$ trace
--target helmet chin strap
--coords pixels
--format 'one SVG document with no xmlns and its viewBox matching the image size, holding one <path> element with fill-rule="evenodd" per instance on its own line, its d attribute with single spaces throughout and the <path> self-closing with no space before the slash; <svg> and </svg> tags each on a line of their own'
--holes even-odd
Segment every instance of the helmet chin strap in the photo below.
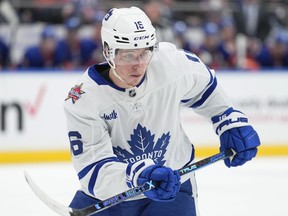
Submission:
<svg viewBox="0 0 288 216">
<path fill-rule="evenodd" d="M 113 68 L 110 64 L 111 68 L 112 71 L 114 76 L 115 76 L 129 88 L 134 87 L 130 85 L 122 78 L 120 76 L 114 68 L 114 66 Z"/>
<path fill-rule="evenodd" d="M 107 56 L 104 50 L 103 49 L 103 54 L 111 69 L 114 76 L 117 78 L 129 88 L 134 87 L 130 85 L 121 77 L 120 76 L 117 72 L 115 68 L 115 64 L 113 60 Z"/>
</svg>

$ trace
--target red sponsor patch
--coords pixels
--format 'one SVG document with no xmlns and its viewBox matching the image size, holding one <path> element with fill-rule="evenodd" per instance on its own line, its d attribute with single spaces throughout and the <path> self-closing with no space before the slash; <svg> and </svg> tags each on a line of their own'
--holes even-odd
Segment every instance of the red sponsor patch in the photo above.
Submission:
<svg viewBox="0 0 288 216">
<path fill-rule="evenodd" d="M 73 87 L 71 89 L 68 94 L 68 95 L 65 100 L 73 99 L 72 100 L 73 104 L 82 97 L 80 96 L 85 93 L 85 92 L 81 90 L 83 83 L 79 84 L 81 85 L 76 85 Z"/>
</svg>

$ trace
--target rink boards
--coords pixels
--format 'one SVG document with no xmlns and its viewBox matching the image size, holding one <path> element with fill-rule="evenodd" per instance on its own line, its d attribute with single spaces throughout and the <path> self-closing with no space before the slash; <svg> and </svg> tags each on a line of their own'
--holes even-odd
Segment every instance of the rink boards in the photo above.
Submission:
<svg viewBox="0 0 288 216">
<path fill-rule="evenodd" d="M 66 133 L 66 122 L 63 110 L 63 104 L 68 92 L 82 73 L 74 72 L 48 71 L 36 71 L 16 72 L 8 71 L 4 73 L 0 73 L 0 163 L 52 161 L 65 161 L 70 160 L 69 143 Z M 262 142 L 262 146 L 259 150 L 259 155 L 266 156 L 288 156 L 288 73 L 284 71 L 245 72 L 241 71 L 222 71 L 217 73 L 218 81 L 223 88 L 232 100 L 236 108 L 246 113 L 250 118 L 250 120 L 259 134 Z M 183 127 L 196 149 L 196 155 L 201 157 L 209 155 L 218 151 L 219 141 L 212 128 L 210 122 L 197 115 L 192 110 L 182 110 L 181 118 L 182 118 Z"/>
</svg>

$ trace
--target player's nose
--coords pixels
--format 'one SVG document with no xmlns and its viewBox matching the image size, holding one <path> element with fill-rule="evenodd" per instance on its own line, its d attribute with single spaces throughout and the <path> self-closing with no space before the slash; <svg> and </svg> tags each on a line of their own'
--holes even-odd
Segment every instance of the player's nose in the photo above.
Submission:
<svg viewBox="0 0 288 216">
<path fill-rule="evenodd" d="M 134 70 L 136 70 L 141 66 L 138 64 L 134 64 L 133 67 Z"/>
</svg>

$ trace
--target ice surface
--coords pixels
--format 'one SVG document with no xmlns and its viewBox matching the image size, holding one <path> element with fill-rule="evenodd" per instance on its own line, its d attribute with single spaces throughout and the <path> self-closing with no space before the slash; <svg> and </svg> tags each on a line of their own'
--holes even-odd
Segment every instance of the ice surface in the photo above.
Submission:
<svg viewBox="0 0 288 216">
<path fill-rule="evenodd" d="M 269 216 L 273 215 L 278 216 L 288 216 L 287 198 L 288 190 L 288 157 L 284 158 L 273 158 L 259 157 L 241 167 L 228 169 L 220 162 L 196 171 L 196 175 L 198 183 L 199 200 L 198 198 L 201 216 Z M 54 212 L 39 200 L 26 183 L 24 176 L 24 171 L 28 172 L 34 181 L 50 196 L 64 205 L 68 205 L 75 192 L 79 187 L 77 176 L 73 168 L 71 163 L 39 163 L 41 164 L 0 165 L 0 206 L 1 216 L 57 216 L 58 214 Z"/>
</svg>

